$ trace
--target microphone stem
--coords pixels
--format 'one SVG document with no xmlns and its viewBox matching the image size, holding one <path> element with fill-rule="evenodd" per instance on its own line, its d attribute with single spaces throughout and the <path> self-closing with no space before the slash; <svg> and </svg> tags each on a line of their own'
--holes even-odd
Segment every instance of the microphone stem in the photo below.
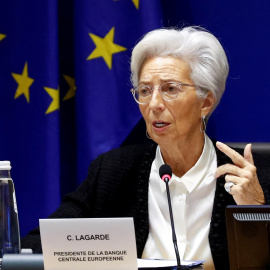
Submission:
<svg viewBox="0 0 270 270">
<path fill-rule="evenodd" d="M 177 269 L 179 270 L 181 265 L 179 251 L 178 252 L 177 238 L 175 232 L 173 216 L 172 208 L 171 204 L 171 200 L 170 195 L 168 181 L 169 183 L 169 179 L 167 178 L 165 178 L 166 189 L 168 202 L 169 208 L 170 217 L 172 230 L 172 238 L 174 245 L 175 252 L 176 256 L 177 264 Z"/>
</svg>

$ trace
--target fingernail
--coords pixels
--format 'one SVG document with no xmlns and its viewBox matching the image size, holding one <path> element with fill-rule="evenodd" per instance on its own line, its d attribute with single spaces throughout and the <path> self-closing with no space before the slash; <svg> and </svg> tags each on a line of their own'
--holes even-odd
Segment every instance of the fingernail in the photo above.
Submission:
<svg viewBox="0 0 270 270">
<path fill-rule="evenodd" d="M 219 141 L 217 141 L 216 144 L 218 146 L 222 146 L 222 143 Z"/>
</svg>

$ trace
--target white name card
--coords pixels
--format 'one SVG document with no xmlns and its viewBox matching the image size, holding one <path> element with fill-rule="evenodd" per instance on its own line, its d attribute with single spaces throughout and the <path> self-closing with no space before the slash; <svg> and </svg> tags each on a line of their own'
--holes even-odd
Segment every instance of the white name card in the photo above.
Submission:
<svg viewBox="0 0 270 270">
<path fill-rule="evenodd" d="M 92 269 L 101 270 L 106 269 L 115 270 L 113 269 L 137 270 L 137 256 L 133 218 L 104 218 L 100 219 L 94 218 L 92 219 L 39 219 L 40 224 L 41 238 L 44 261 L 44 270 L 75 270 L 87 270 Z"/>
</svg>

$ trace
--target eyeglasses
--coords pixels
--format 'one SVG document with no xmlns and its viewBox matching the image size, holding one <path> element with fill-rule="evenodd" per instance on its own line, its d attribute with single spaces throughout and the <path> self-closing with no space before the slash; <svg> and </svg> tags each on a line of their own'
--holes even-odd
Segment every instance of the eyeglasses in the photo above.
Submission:
<svg viewBox="0 0 270 270">
<path fill-rule="evenodd" d="M 184 91 L 184 87 L 188 86 L 189 87 L 197 87 L 194 85 L 189 84 L 185 84 L 178 82 L 168 82 L 161 84 L 158 89 L 162 96 L 163 100 L 170 101 L 174 100 L 178 97 L 179 93 Z M 135 100 L 138 104 L 146 104 L 150 102 L 154 90 L 153 87 L 152 87 L 145 85 L 139 85 L 139 86 L 132 89 L 131 88 L 131 93 L 132 93 Z"/>
</svg>

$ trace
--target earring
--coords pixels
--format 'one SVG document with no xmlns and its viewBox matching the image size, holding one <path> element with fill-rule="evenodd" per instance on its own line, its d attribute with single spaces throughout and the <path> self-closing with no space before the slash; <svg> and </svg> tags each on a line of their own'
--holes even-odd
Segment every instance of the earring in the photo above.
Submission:
<svg viewBox="0 0 270 270">
<path fill-rule="evenodd" d="M 205 116 L 202 116 L 201 121 L 200 130 L 202 133 L 205 132 L 206 128 L 206 125 Z"/>
<path fill-rule="evenodd" d="M 146 136 L 148 139 L 152 139 L 151 138 L 148 133 L 147 128 L 146 131 Z"/>
</svg>

